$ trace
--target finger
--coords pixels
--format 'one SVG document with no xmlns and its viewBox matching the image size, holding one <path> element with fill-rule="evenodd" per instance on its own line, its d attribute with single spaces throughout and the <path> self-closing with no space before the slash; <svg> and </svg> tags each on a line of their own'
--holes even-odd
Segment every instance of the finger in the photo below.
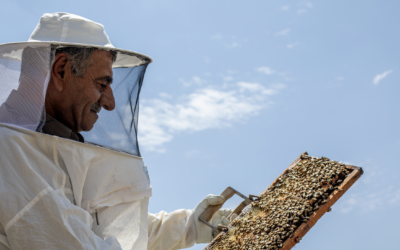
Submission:
<svg viewBox="0 0 400 250">
<path fill-rule="evenodd" d="M 234 211 L 232 209 L 222 209 L 223 211 L 223 216 L 229 217 L 228 216 Z"/>
<path fill-rule="evenodd" d="M 230 216 L 230 221 L 232 221 L 237 218 L 238 215 L 234 213 L 235 214 L 232 214 L 231 218 Z"/>
<path fill-rule="evenodd" d="M 211 205 L 218 205 L 224 202 L 224 198 L 223 197 L 219 195 L 215 195 L 209 194 L 200 202 L 196 208 L 201 208 L 199 209 L 204 210 Z"/>
<path fill-rule="evenodd" d="M 231 214 L 233 210 L 229 209 L 221 209 L 217 211 L 214 215 L 220 218 L 220 217 L 224 216 L 227 217 Z"/>
<path fill-rule="evenodd" d="M 207 201 L 208 205 L 219 205 L 223 203 L 224 203 L 225 199 L 223 196 L 219 195 L 209 195 L 207 196 L 206 196 L 205 200 Z"/>
<path fill-rule="evenodd" d="M 226 218 L 228 217 L 223 216 L 221 222 L 222 225 L 225 226 L 226 226 L 230 224 L 230 221 Z"/>
</svg>

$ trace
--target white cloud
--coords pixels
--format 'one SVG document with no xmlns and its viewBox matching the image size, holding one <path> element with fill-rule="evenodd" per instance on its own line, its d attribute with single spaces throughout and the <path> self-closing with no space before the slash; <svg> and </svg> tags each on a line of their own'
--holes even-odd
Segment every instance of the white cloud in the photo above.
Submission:
<svg viewBox="0 0 400 250">
<path fill-rule="evenodd" d="M 185 157 L 192 158 L 198 156 L 202 155 L 201 154 L 198 150 L 191 150 L 185 154 L 187 156 Z"/>
<path fill-rule="evenodd" d="M 299 15 L 306 13 L 308 11 L 305 9 L 298 9 L 297 12 Z"/>
<path fill-rule="evenodd" d="M 229 127 L 235 122 L 243 121 L 252 116 L 257 115 L 259 111 L 267 107 L 268 96 L 277 94 L 285 85 L 278 85 L 268 88 L 258 83 L 238 82 L 237 84 L 228 86 L 228 89 L 217 89 L 209 87 L 199 89 L 193 93 L 179 98 L 175 102 L 163 99 L 157 99 L 145 100 L 141 103 L 141 107 L 139 121 L 140 125 L 139 136 L 140 143 L 142 147 L 148 150 L 159 151 L 164 151 L 162 145 L 169 141 L 171 141 L 176 134 L 184 132 L 194 132 L 208 129 L 217 128 Z"/>
<path fill-rule="evenodd" d="M 274 95 L 278 93 L 278 90 L 284 88 L 284 85 L 280 84 L 274 86 L 274 88 L 271 88 L 267 89 L 262 85 L 259 83 L 239 82 L 238 81 L 237 86 L 238 86 L 240 91 L 243 92 L 247 91 L 255 93 L 258 93 L 262 95 Z"/>
<path fill-rule="evenodd" d="M 222 35 L 218 33 L 218 34 L 213 35 L 211 38 L 213 40 L 221 40 L 222 39 Z"/>
<path fill-rule="evenodd" d="M 288 81 L 292 81 L 294 80 L 293 76 L 292 78 L 290 72 L 279 72 L 278 74 L 281 76 L 283 80 Z"/>
<path fill-rule="evenodd" d="M 113 139 L 112 147 L 117 148 L 130 148 L 130 144 L 129 140 L 126 135 L 125 133 L 112 132 L 110 131 L 106 133 L 110 138 L 114 138 Z"/>
<path fill-rule="evenodd" d="M 299 15 L 303 14 L 307 12 L 307 10 L 303 9 L 298 9 L 297 12 Z"/>
<path fill-rule="evenodd" d="M 311 8 L 313 8 L 313 4 L 310 2 L 305 2 L 301 3 L 298 5 L 303 6 L 310 9 Z"/>
<path fill-rule="evenodd" d="M 363 192 L 353 193 L 345 196 L 344 200 L 340 201 L 338 205 L 338 211 L 342 213 L 358 212 L 367 213 L 386 208 L 390 206 L 399 207 L 400 205 L 400 185 L 390 185 L 392 186 L 381 188 L 377 191 L 367 192 L 368 191 Z"/>
<path fill-rule="evenodd" d="M 313 8 L 313 4 L 310 2 L 301 2 L 303 3 L 299 3 L 300 8 L 297 11 L 297 12 L 299 15 L 303 14 L 307 12 L 307 9 L 309 9 Z"/>
<path fill-rule="evenodd" d="M 278 35 L 283 36 L 288 34 L 291 30 L 292 29 L 289 28 L 285 29 L 276 33 Z"/>
<path fill-rule="evenodd" d="M 291 49 L 295 47 L 299 44 L 299 42 L 295 42 L 295 43 L 288 44 L 285 46 L 289 49 Z"/>
<path fill-rule="evenodd" d="M 227 44 L 225 45 L 226 47 L 232 49 L 230 48 L 235 48 L 239 46 L 239 43 L 235 42 L 234 42 L 230 44 Z"/>
<path fill-rule="evenodd" d="M 235 78 L 231 75 L 235 74 L 235 72 L 231 70 L 227 70 L 227 73 L 225 74 L 221 74 L 221 76 L 223 80 L 225 83 L 228 82 L 233 81 Z"/>
<path fill-rule="evenodd" d="M 181 78 L 181 79 L 178 80 L 186 87 L 188 87 L 194 85 L 201 85 L 205 83 L 206 83 L 206 81 L 197 76 L 193 76 L 189 81 L 187 81 Z"/>
<path fill-rule="evenodd" d="M 354 164 L 347 162 L 343 162 L 346 164 L 360 166 L 362 166 L 364 173 L 360 178 L 338 202 L 335 209 L 342 213 L 368 213 L 393 207 L 400 207 L 400 183 L 397 182 L 396 175 L 390 175 L 389 170 L 379 165 L 375 165 L 373 161 L 368 159 L 363 162 L 358 164 Z"/>
<path fill-rule="evenodd" d="M 267 75 L 270 75 L 276 73 L 274 72 L 277 72 L 269 67 L 264 67 L 266 66 L 262 67 L 256 68 L 257 71 L 261 73 L 263 73 Z"/>
<path fill-rule="evenodd" d="M 290 5 L 285 5 L 280 8 L 282 11 L 288 11 L 290 9 Z"/>
<path fill-rule="evenodd" d="M 164 98 L 171 99 L 172 97 L 172 96 L 166 93 L 160 92 L 162 93 L 157 94 L 162 98 Z"/>
<path fill-rule="evenodd" d="M 373 78 L 373 83 L 376 85 L 382 80 L 386 77 L 391 73 L 392 73 L 392 70 L 388 70 L 386 71 L 381 74 L 376 75 L 374 79 Z"/>
<path fill-rule="evenodd" d="M 339 76 L 335 78 L 338 79 L 336 80 L 342 81 L 346 78 L 343 78 L 345 77 Z"/>
<path fill-rule="evenodd" d="M 232 76 L 228 75 L 229 76 L 222 76 L 222 77 L 225 82 L 232 81 L 234 78 Z"/>
</svg>

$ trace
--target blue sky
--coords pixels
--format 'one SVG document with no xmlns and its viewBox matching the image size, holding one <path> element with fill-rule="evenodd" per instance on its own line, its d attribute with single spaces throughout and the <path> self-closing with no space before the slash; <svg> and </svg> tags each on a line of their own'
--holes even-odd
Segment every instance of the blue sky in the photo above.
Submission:
<svg viewBox="0 0 400 250">
<path fill-rule="evenodd" d="M 191 209 L 209 193 L 218 194 L 230 185 L 245 194 L 260 194 L 303 150 L 314 156 L 321 156 L 363 167 L 365 174 L 334 206 L 331 213 L 325 215 L 294 249 L 366 249 L 396 249 L 399 219 L 400 191 L 398 153 L 400 149 L 399 114 L 400 73 L 399 56 L 400 37 L 398 31 L 400 2 L 371 0 L 269 1 L 91 1 L 3 1 L 0 11 L 1 43 L 27 40 L 43 13 L 62 11 L 77 14 L 103 24 L 113 44 L 118 47 L 143 53 L 152 57 L 155 61 L 148 67 L 141 96 L 140 122 L 139 126 L 141 151 L 149 168 L 153 189 L 149 212 L 170 211 L 181 208 Z M 241 200 L 236 199 L 226 202 L 226 207 L 234 208 Z M 202 249 L 205 245 L 197 245 L 191 249 Z"/>
</svg>

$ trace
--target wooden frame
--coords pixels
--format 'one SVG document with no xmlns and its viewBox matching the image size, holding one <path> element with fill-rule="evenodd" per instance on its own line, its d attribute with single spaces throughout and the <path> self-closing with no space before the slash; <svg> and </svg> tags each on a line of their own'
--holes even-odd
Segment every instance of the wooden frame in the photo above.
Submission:
<svg viewBox="0 0 400 250">
<path fill-rule="evenodd" d="M 292 238 L 287 238 L 283 244 L 282 248 L 279 250 L 289 250 L 299 242 L 302 238 L 330 208 L 334 204 L 360 177 L 363 173 L 362 168 L 349 165 L 344 166 L 351 172 L 343 181 L 339 186 L 339 189 L 333 191 L 329 196 L 326 203 L 320 205 L 318 210 L 314 211 L 309 217 L 309 219 L 307 222 L 303 222 L 294 232 Z M 277 183 L 279 178 L 287 174 L 291 168 L 293 168 L 298 162 L 302 160 L 301 156 L 304 155 L 308 155 L 306 151 L 295 160 L 282 174 L 278 176 L 275 181 L 264 190 L 261 194 L 262 195 L 266 193 Z M 231 225 L 229 225 L 228 230 L 222 232 L 208 245 L 203 250 L 209 250 L 213 249 L 213 245 L 218 242 L 223 235 L 229 231 Z M 243 217 L 246 213 L 250 211 L 252 205 L 250 204 L 234 221 L 238 220 Z M 238 211 L 240 206 L 234 211 Z"/>
</svg>

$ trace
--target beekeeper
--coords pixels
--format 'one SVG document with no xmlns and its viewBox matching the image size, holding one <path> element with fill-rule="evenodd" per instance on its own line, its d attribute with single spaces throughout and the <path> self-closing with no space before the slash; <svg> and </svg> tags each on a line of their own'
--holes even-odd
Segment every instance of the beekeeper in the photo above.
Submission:
<svg viewBox="0 0 400 250">
<path fill-rule="evenodd" d="M 148 214 L 148 203 L 152 193 L 148 172 L 142 160 L 137 139 L 138 123 L 139 95 L 147 65 L 152 62 L 151 58 L 143 54 L 115 48 L 111 43 L 102 25 L 76 15 L 65 13 L 44 14 L 27 42 L 11 43 L 0 45 L 0 241 L 0 249 L 125 249 L 179 249 L 189 247 L 196 243 L 207 243 L 213 239 L 212 229 L 198 221 L 198 216 L 210 205 L 221 204 L 224 200 L 222 196 L 209 195 L 193 210 L 180 209 L 171 213 L 162 212 L 155 214 Z M 214 226 L 230 223 L 226 218 L 231 210 L 219 210 L 210 221 Z"/>
</svg>

